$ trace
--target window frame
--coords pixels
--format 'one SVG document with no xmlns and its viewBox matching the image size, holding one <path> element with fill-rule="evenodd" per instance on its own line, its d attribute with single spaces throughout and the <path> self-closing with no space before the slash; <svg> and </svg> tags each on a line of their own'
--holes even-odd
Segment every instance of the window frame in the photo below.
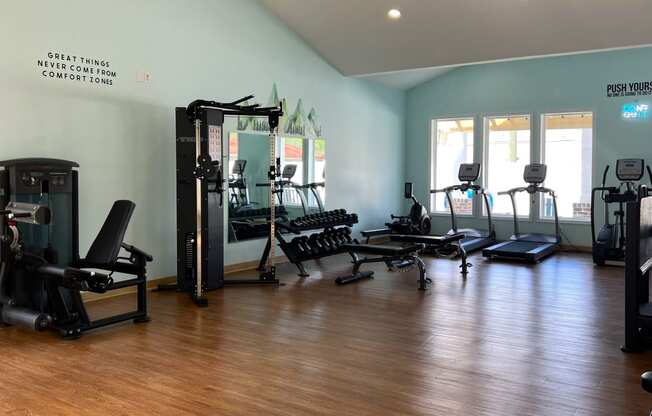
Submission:
<svg viewBox="0 0 652 416">
<path fill-rule="evenodd" d="M 488 184 L 490 167 L 488 158 L 489 156 L 489 136 L 490 130 L 488 127 L 488 120 L 494 118 L 504 118 L 529 117 L 530 147 L 529 163 L 533 163 L 537 158 L 535 153 L 536 145 L 536 141 L 534 121 L 536 112 L 508 112 L 506 113 L 485 113 L 481 114 L 482 120 L 482 185 L 485 190 L 488 188 Z M 520 222 L 526 220 L 530 222 L 536 221 L 538 213 L 538 207 L 533 205 L 532 196 L 530 196 L 530 201 L 531 207 L 527 215 L 516 215 Z M 502 214 L 496 213 L 492 210 L 491 214 L 492 220 L 503 221 L 513 221 L 513 212 L 506 214 Z M 487 219 L 488 215 L 484 212 L 484 207 L 481 207 L 479 218 Z"/>
<path fill-rule="evenodd" d="M 433 165 L 437 158 L 437 148 L 436 144 L 437 122 L 444 121 L 473 120 L 473 164 L 476 161 L 477 147 L 477 115 L 458 115 L 456 116 L 432 116 L 430 120 L 430 130 L 428 158 L 429 172 L 428 203 L 428 212 L 431 217 L 446 217 L 450 218 L 450 210 L 444 211 L 434 211 L 430 190 L 435 189 L 436 177 L 436 167 Z M 472 199 L 472 209 L 470 214 L 460 213 L 456 212 L 456 217 L 471 218 L 475 218 L 477 209 L 476 204 L 477 197 Z"/>
<path fill-rule="evenodd" d="M 302 153 L 303 175 L 301 176 L 302 184 L 307 183 L 307 179 L 308 171 L 309 167 L 307 163 L 307 159 L 306 138 L 302 136 L 298 135 L 286 135 L 281 134 L 277 135 L 278 139 L 275 144 L 276 148 L 276 155 L 280 160 L 282 166 L 285 158 L 285 139 L 301 139 L 302 143 Z M 284 199 L 284 205 L 290 207 L 302 207 L 301 202 L 294 202 Z M 300 192 L 295 189 L 292 189 L 292 192 Z"/>
<path fill-rule="evenodd" d="M 539 121 L 540 125 L 539 132 L 539 157 L 540 163 L 545 163 L 545 126 L 544 117 L 550 115 L 560 115 L 571 114 L 590 113 L 592 116 L 592 128 L 591 171 L 590 176 L 592 189 L 595 185 L 596 159 L 596 112 L 592 109 L 582 109 L 576 110 L 570 109 L 561 111 L 543 111 L 539 113 Z M 554 223 L 556 219 L 544 217 L 541 213 L 541 208 L 543 199 L 543 195 L 539 195 L 537 199 L 537 206 L 536 221 L 543 223 Z M 590 225 L 591 221 L 590 218 L 586 219 L 578 219 L 566 217 L 559 217 L 559 224 Z"/>
</svg>

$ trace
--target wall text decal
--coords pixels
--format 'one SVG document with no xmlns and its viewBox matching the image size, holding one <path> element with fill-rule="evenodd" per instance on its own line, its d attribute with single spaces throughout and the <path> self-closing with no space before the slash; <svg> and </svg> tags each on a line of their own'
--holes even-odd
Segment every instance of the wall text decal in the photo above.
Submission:
<svg viewBox="0 0 652 416">
<path fill-rule="evenodd" d="M 44 58 L 37 60 L 37 69 L 40 75 L 45 78 L 71 82 L 97 85 L 112 86 L 117 77 L 117 73 L 112 69 L 110 60 L 105 58 L 101 59 L 85 56 L 50 51 Z"/>
<path fill-rule="evenodd" d="M 642 81 L 638 82 L 618 83 L 607 84 L 607 97 L 611 98 L 618 97 L 622 97 L 645 96 L 652 95 L 652 81 Z"/>
</svg>

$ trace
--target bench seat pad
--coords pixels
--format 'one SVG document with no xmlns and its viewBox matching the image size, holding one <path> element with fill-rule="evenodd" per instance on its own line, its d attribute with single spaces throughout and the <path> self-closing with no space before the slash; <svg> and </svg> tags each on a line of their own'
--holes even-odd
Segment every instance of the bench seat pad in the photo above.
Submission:
<svg viewBox="0 0 652 416">
<path fill-rule="evenodd" d="M 424 248 L 424 244 L 413 244 L 405 246 L 379 245 L 369 244 L 344 244 L 340 247 L 352 253 L 373 254 L 383 256 L 398 256 L 407 255 L 418 252 Z"/>
<path fill-rule="evenodd" d="M 464 238 L 464 234 L 458 233 L 457 234 L 445 235 L 441 236 L 425 235 L 391 235 L 390 240 L 398 242 L 413 243 L 418 243 L 428 245 L 432 245 L 441 246 L 456 242 Z"/>
</svg>

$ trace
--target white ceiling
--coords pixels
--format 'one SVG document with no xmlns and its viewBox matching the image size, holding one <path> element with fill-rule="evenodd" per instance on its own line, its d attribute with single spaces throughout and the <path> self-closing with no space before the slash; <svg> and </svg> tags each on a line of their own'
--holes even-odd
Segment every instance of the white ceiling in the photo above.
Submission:
<svg viewBox="0 0 652 416">
<path fill-rule="evenodd" d="M 454 67 L 437 67 L 435 68 L 427 68 L 388 72 L 374 74 L 356 75 L 356 77 L 366 79 L 386 85 L 395 88 L 403 89 L 407 90 L 422 83 L 444 74 L 454 69 Z"/>
<path fill-rule="evenodd" d="M 652 44 L 652 0 L 646 0 L 261 0 L 265 5 L 333 65 L 345 75 L 379 74 L 384 72 L 419 69 L 425 70 L 372 76 L 404 88 L 420 77 L 420 82 L 425 81 L 429 70 L 435 77 L 442 67 L 499 60 Z M 396 22 L 386 18 L 386 11 L 393 7 L 401 9 L 403 17 Z M 403 77 L 411 78 L 406 82 Z"/>
</svg>

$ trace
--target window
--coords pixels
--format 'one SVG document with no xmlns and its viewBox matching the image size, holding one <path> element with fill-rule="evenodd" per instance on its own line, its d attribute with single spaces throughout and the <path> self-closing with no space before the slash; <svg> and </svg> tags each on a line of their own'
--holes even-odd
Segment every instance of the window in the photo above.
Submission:
<svg viewBox="0 0 652 416">
<path fill-rule="evenodd" d="M 228 149 L 229 153 L 229 157 L 228 161 L 229 163 L 228 170 L 228 174 L 232 173 L 235 162 L 238 158 L 239 153 L 238 144 L 239 146 L 238 133 L 236 132 L 229 132 L 229 147 Z"/>
<path fill-rule="evenodd" d="M 326 173 L 325 171 L 326 159 L 325 155 L 326 143 L 325 139 L 315 139 L 308 141 L 311 145 L 312 158 L 308 159 L 312 162 L 312 171 L 308 179 L 310 183 L 324 183 Z M 325 186 L 317 187 L 317 191 L 322 202 L 325 202 Z M 308 199 L 310 206 L 316 206 L 317 204 L 313 196 L 311 192 Z"/>
<path fill-rule="evenodd" d="M 485 159 L 484 168 L 485 184 L 493 214 L 498 215 L 512 215 L 513 211 L 510 198 L 506 195 L 498 195 L 498 193 L 515 187 L 524 186 L 523 177 L 523 171 L 525 166 L 530 163 L 530 116 L 490 117 L 485 118 Z M 525 192 L 521 192 L 515 195 L 518 216 L 529 216 L 530 196 Z"/>
<path fill-rule="evenodd" d="M 542 115 L 542 160 L 547 166 L 546 187 L 553 189 L 557 198 L 558 214 L 560 218 L 581 220 L 586 221 L 590 220 L 590 206 L 592 186 L 592 154 L 593 132 L 593 115 L 589 112 L 579 113 L 547 114 Z M 552 198 L 544 195 L 541 202 L 541 217 L 548 219 L 554 218 Z"/>
<path fill-rule="evenodd" d="M 458 172 L 460 164 L 473 162 L 474 118 L 461 118 L 459 119 L 439 119 L 433 121 L 431 150 L 433 166 L 431 168 L 431 189 L 441 189 L 458 183 Z M 455 213 L 463 215 L 472 215 L 473 194 L 462 194 L 459 190 L 451 194 Z M 431 211 L 438 213 L 449 212 L 449 202 L 444 193 L 431 194 Z"/>
<path fill-rule="evenodd" d="M 296 184 L 302 185 L 304 182 L 304 139 L 297 137 L 282 137 L 280 140 L 280 150 L 279 154 L 281 162 L 281 171 L 283 171 L 286 165 L 296 165 L 296 172 L 293 177 L 289 179 Z M 295 188 L 285 188 L 283 196 L 284 202 L 289 205 L 301 205 L 301 200 Z"/>
</svg>

